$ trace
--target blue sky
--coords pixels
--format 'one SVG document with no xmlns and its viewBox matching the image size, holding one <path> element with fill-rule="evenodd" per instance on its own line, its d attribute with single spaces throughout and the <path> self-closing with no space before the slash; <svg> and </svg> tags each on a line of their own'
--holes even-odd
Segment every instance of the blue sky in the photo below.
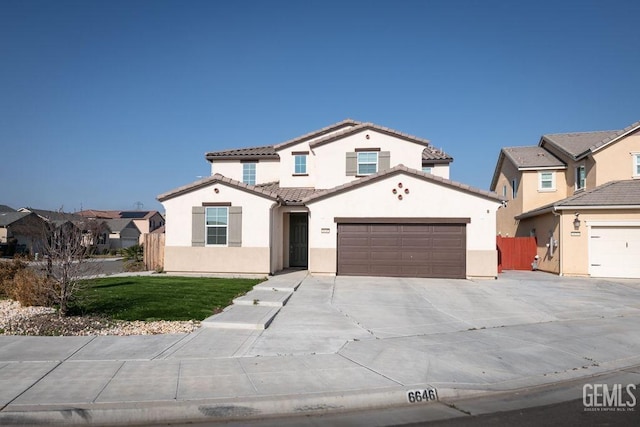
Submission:
<svg viewBox="0 0 640 427">
<path fill-rule="evenodd" d="M 162 209 L 155 196 L 210 173 L 203 154 L 208 151 L 278 143 L 347 118 L 371 122 L 422 137 L 453 156 L 451 179 L 487 190 L 499 151 L 502 146 L 535 145 L 544 133 L 620 129 L 640 119 L 640 28 L 640 2 L 634 1 L 329 1 L 52 1 L 0 1 L 0 204 L 72 211 L 82 209 L 132 209 L 138 201 L 147 209 Z"/>
</svg>

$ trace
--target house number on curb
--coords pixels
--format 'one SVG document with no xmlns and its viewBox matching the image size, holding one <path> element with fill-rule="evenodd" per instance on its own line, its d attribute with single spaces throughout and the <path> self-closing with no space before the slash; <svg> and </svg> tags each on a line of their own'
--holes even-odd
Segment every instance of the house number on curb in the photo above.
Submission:
<svg viewBox="0 0 640 427">
<path fill-rule="evenodd" d="M 418 403 L 438 400 L 436 388 L 427 388 L 425 389 L 411 390 L 407 392 L 407 398 L 409 403 Z"/>
</svg>

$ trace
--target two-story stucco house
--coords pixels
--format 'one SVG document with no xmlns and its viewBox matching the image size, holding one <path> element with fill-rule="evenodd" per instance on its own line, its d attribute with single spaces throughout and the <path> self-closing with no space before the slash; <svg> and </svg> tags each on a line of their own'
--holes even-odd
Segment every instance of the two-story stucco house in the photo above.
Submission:
<svg viewBox="0 0 640 427">
<path fill-rule="evenodd" d="M 313 274 L 462 278 L 469 277 L 495 277 L 497 273 L 495 241 L 495 214 L 501 202 L 498 195 L 449 180 L 449 165 L 453 159 L 423 139 L 373 124 L 347 120 L 276 145 L 211 152 L 206 154 L 212 170 L 211 176 L 158 196 L 166 211 L 165 271 L 173 272 L 252 273 L 270 274 L 291 267 L 306 268 Z"/>
<path fill-rule="evenodd" d="M 538 244 L 539 269 L 565 275 L 640 278 L 640 121 L 621 130 L 543 135 L 537 146 L 528 146 L 503 148 L 500 152 L 490 188 L 508 200 L 506 207 L 497 212 L 497 233 L 506 236 L 535 236 Z"/>
</svg>

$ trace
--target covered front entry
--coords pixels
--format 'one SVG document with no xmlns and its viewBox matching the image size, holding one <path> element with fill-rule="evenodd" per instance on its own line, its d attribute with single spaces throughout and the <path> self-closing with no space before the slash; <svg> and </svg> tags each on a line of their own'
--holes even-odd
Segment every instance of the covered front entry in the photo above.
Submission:
<svg viewBox="0 0 640 427">
<path fill-rule="evenodd" d="M 308 264 L 308 213 L 291 213 L 289 219 L 289 267 L 300 267 L 307 268 Z"/>
<path fill-rule="evenodd" d="M 427 218 L 420 223 L 386 221 L 378 224 L 373 218 L 368 221 L 338 223 L 337 275 L 346 275 L 443 278 L 466 278 L 466 221 L 462 219 L 458 221 L 429 223 Z"/>
</svg>

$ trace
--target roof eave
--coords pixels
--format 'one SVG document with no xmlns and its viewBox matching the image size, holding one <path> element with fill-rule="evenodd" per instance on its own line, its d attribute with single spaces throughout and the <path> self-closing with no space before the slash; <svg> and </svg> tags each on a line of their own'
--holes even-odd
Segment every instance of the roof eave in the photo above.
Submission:
<svg viewBox="0 0 640 427">
<path fill-rule="evenodd" d="M 603 210 L 603 209 L 607 210 L 611 209 L 615 210 L 634 209 L 640 209 L 640 205 L 636 204 L 630 205 L 607 205 L 603 204 L 601 205 L 560 205 L 556 206 L 556 210 Z"/>
<path fill-rule="evenodd" d="M 280 159 L 279 155 L 226 155 L 214 156 L 207 154 L 205 157 L 207 161 L 212 162 L 216 160 L 245 160 L 249 161 L 268 160 L 278 160 Z"/>
</svg>

